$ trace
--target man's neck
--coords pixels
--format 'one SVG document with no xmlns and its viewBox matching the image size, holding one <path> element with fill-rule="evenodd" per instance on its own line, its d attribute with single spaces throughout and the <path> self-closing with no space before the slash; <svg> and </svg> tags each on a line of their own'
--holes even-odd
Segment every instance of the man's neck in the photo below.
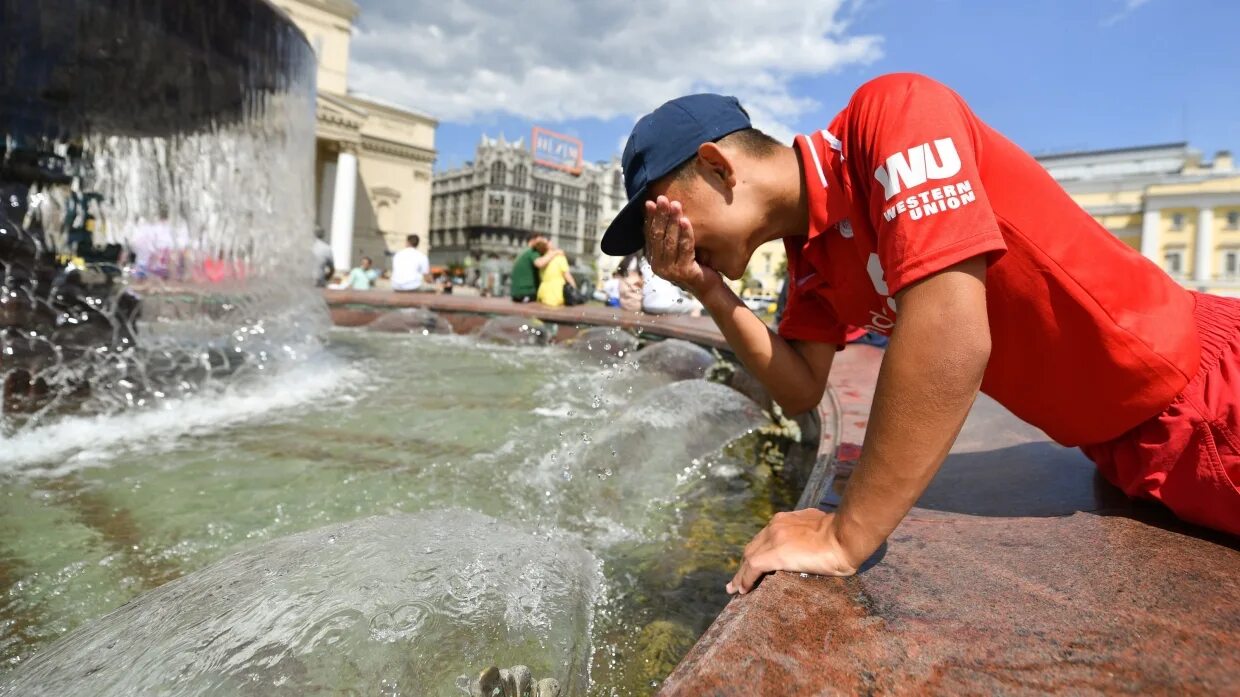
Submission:
<svg viewBox="0 0 1240 697">
<path fill-rule="evenodd" d="M 774 223 L 767 241 L 805 234 L 809 225 L 809 198 L 805 182 L 804 169 L 799 150 L 794 147 L 781 147 L 776 155 L 772 157 L 770 163 L 775 191 L 773 199 L 771 217 Z"/>
</svg>

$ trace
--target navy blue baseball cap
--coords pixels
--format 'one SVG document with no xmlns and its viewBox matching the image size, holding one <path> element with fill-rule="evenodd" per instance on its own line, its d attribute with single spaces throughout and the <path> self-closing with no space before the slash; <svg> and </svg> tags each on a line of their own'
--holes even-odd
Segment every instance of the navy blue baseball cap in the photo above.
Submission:
<svg viewBox="0 0 1240 697">
<path fill-rule="evenodd" d="M 712 94 L 694 94 L 668 101 L 637 122 L 626 144 L 622 159 L 622 166 L 628 202 L 605 231 L 601 243 L 602 252 L 614 256 L 622 256 L 636 252 L 644 246 L 644 206 L 650 184 L 673 171 L 696 154 L 700 145 L 718 140 L 734 132 L 752 127 L 750 118 L 735 97 Z"/>
</svg>

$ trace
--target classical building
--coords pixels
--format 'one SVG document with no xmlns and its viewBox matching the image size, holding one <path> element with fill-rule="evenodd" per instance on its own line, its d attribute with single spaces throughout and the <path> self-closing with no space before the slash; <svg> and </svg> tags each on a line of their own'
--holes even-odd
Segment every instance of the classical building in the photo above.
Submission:
<svg viewBox="0 0 1240 697">
<path fill-rule="evenodd" d="M 535 164 L 533 153 L 523 138 L 509 143 L 503 136 L 495 139 L 483 135 L 474 159 L 465 166 L 435 174 L 432 190 L 430 233 L 432 263 L 448 265 L 463 262 L 468 254 L 477 259 L 493 253 L 508 261 L 521 251 L 530 230 L 546 233 L 576 264 L 595 266 L 602 232 L 625 200 L 623 180 L 618 160 L 583 164 L 577 173 Z"/>
<path fill-rule="evenodd" d="M 286 11 L 308 38 L 318 56 L 317 143 L 315 163 L 316 221 L 329 236 L 337 269 L 348 269 L 363 256 L 371 256 L 379 268 L 387 268 L 386 256 L 404 247 L 407 234 L 420 234 L 424 250 L 428 245 L 432 170 L 435 157 L 434 139 L 437 122 L 432 117 L 350 92 L 347 83 L 350 39 L 359 8 L 353 0 L 273 0 L 274 4 Z"/>
<path fill-rule="evenodd" d="M 1208 163 L 1185 142 L 1167 144 L 1048 155 L 1037 158 L 1080 205 L 1113 234 L 1165 269 L 1168 273 L 1188 287 L 1229 295 L 1240 295 L 1240 177 L 1228 152 L 1220 152 Z"/>
</svg>

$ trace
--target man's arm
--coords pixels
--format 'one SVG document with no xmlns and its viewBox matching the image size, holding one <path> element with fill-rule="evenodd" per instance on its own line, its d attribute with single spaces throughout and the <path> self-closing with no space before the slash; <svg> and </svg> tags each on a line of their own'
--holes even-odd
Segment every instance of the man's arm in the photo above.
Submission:
<svg viewBox="0 0 1240 697">
<path fill-rule="evenodd" d="M 745 306 L 714 270 L 701 266 L 695 259 L 692 225 L 683 215 L 679 204 L 660 196 L 657 202 L 648 202 L 646 213 L 646 255 L 655 274 L 690 290 L 710 313 L 729 345 L 748 370 L 762 383 L 785 412 L 793 415 L 814 408 L 821 401 L 836 348 L 832 345 L 814 342 L 798 342 L 791 344 L 773 332 Z"/>
<path fill-rule="evenodd" d="M 557 249 L 552 249 L 542 255 L 533 261 L 536 268 L 540 270 L 544 269 L 555 257 L 564 254 L 563 250 Z"/>
<path fill-rule="evenodd" d="M 831 366 L 837 349 L 834 345 L 815 342 L 789 342 L 775 333 L 748 309 L 728 286 L 719 280 L 718 285 L 697 297 L 714 320 L 729 345 L 743 364 L 767 389 L 786 414 L 795 415 L 814 409 L 822 400 Z"/>
<path fill-rule="evenodd" d="M 834 515 L 813 509 L 778 515 L 746 548 L 744 561 L 727 590 L 746 593 L 764 572 L 783 570 L 848 576 L 877 549 L 913 506 L 945 459 L 960 430 L 979 389 L 990 354 L 990 338 L 985 298 L 985 259 L 979 255 L 915 283 L 897 294 L 899 317 L 881 367 L 860 461 L 849 482 L 839 509 Z"/>
</svg>

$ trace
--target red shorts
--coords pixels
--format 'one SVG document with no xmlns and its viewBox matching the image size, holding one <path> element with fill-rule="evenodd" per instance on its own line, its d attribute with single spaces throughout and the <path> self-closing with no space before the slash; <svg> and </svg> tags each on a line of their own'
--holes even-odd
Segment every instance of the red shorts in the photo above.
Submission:
<svg viewBox="0 0 1240 697">
<path fill-rule="evenodd" d="M 1194 314 L 1201 345 L 1200 370 L 1173 402 L 1161 413 L 1112 441 L 1081 448 L 1106 478 L 1130 496 L 1158 500 L 1184 520 L 1240 536 L 1240 299 L 1193 293 L 1196 299 Z"/>
</svg>

